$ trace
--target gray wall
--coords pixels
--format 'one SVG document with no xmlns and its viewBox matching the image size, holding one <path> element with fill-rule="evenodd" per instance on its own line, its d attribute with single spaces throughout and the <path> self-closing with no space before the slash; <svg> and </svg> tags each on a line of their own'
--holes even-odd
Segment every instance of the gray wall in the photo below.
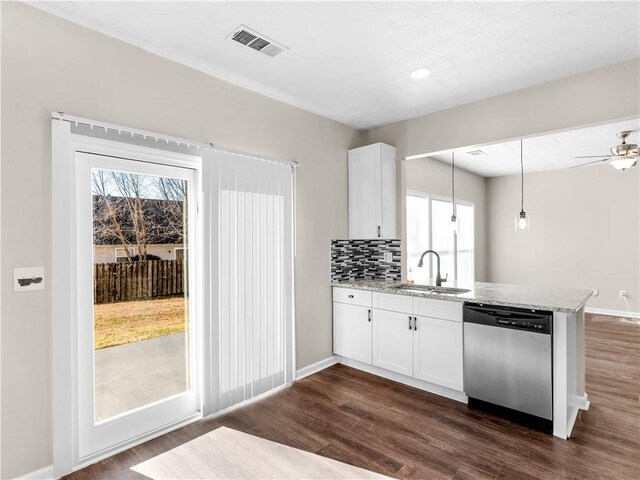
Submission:
<svg viewBox="0 0 640 480">
<path fill-rule="evenodd" d="M 640 59 L 635 59 L 550 82 L 471 103 L 371 130 L 366 133 L 366 143 L 382 141 L 397 147 L 398 157 L 437 153 L 455 148 L 474 147 L 590 125 L 608 123 L 640 116 Z M 415 160 L 398 162 L 398 222 L 403 241 L 403 263 L 406 257 L 405 196 L 409 177 L 408 170 Z M 449 179 L 436 174 L 439 168 L 434 163 L 434 175 L 429 181 L 429 188 L 436 190 L 438 183 L 443 191 L 448 192 Z M 493 259 L 487 249 L 494 240 L 487 229 L 485 249 L 487 265 L 486 280 L 497 281 L 488 270 Z M 617 299 L 613 305 L 601 295 L 592 305 L 613 308 L 620 305 Z M 631 279 L 638 268 L 637 262 L 625 264 L 625 276 Z M 494 210 L 487 204 L 485 214 L 487 220 L 494 215 Z M 481 256 L 482 244 L 477 244 L 476 253 Z M 457 190 L 462 198 L 466 195 L 462 187 Z M 606 280 L 596 282 L 591 288 L 604 284 Z M 484 236 L 477 236 L 477 241 L 481 242 Z M 491 187 L 487 184 L 487 197 Z M 402 268 L 406 275 L 406 264 Z M 630 281 L 630 295 L 633 285 Z M 500 204 L 499 199 L 492 204 Z"/>
<path fill-rule="evenodd" d="M 368 134 L 368 138 L 376 141 L 393 140 L 402 145 L 402 151 L 405 156 L 433 153 L 460 147 L 477 146 L 533 136 L 554 131 L 570 129 L 585 125 L 605 123 L 639 116 L 640 110 L 640 59 L 635 59 L 535 86 L 456 107 L 372 130 Z"/>
<path fill-rule="evenodd" d="M 476 281 L 487 281 L 486 268 L 487 263 L 486 254 L 487 250 L 486 237 L 487 212 L 486 193 L 486 179 L 472 173 L 456 168 L 455 179 L 456 199 L 475 202 L 475 220 L 474 224 L 475 230 L 475 269 Z M 451 166 L 439 161 L 429 158 L 422 158 L 413 160 L 405 161 L 406 190 L 418 191 L 451 197 Z"/>
<path fill-rule="evenodd" d="M 618 289 L 628 290 L 631 311 L 640 312 L 640 168 L 636 167 L 625 172 L 618 171 L 608 165 L 603 165 L 566 170 L 525 174 L 525 210 L 532 216 L 531 231 L 525 234 L 514 232 L 514 217 L 520 210 L 520 176 L 495 177 L 487 180 L 488 215 L 488 277 L 491 282 L 539 285 L 553 287 L 600 289 L 600 295 L 590 300 L 587 306 L 625 311 L 626 306 L 618 296 Z"/>
<path fill-rule="evenodd" d="M 10 478 L 51 464 L 51 290 L 14 294 L 11 289 L 13 266 L 44 265 L 49 274 L 51 262 L 51 190 L 50 111 L 61 110 L 71 114 L 214 143 L 230 148 L 281 158 L 298 160 L 296 224 L 297 246 L 296 268 L 297 362 L 298 369 L 327 357 L 332 354 L 330 271 L 330 239 L 347 237 L 347 149 L 362 145 L 362 135 L 351 128 L 292 107 L 151 54 L 120 41 L 76 25 L 20 3 L 2 2 L 2 222 L 2 341 L 2 452 L 1 478 Z"/>
</svg>

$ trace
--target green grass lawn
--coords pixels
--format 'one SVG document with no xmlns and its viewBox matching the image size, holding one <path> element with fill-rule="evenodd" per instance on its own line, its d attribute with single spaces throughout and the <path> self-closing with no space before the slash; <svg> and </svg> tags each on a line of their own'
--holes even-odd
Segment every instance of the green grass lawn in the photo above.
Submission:
<svg viewBox="0 0 640 480">
<path fill-rule="evenodd" d="M 186 324 L 186 301 L 184 297 L 103 304 L 94 305 L 94 346 L 95 350 L 177 333 L 184 332 Z"/>
</svg>

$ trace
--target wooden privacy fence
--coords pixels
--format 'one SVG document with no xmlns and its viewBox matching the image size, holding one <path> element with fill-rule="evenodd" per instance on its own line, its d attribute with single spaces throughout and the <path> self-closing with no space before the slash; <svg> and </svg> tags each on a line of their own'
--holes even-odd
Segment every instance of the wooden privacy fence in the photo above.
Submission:
<svg viewBox="0 0 640 480">
<path fill-rule="evenodd" d="M 94 304 L 153 299 L 157 298 L 184 295 L 184 281 L 185 269 L 183 260 L 155 260 L 153 261 L 142 261 L 115 263 L 102 263 L 94 264 Z"/>
</svg>

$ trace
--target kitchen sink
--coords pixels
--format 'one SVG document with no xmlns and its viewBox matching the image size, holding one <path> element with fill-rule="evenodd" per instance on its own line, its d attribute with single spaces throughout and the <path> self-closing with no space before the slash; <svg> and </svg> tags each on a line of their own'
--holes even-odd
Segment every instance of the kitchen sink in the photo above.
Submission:
<svg viewBox="0 0 640 480">
<path fill-rule="evenodd" d="M 416 285 L 402 284 L 395 288 L 407 291 L 414 292 L 425 292 L 437 294 L 448 295 L 457 295 L 467 293 L 471 291 L 470 289 L 459 288 L 451 287 L 447 287 L 427 285 Z"/>
</svg>

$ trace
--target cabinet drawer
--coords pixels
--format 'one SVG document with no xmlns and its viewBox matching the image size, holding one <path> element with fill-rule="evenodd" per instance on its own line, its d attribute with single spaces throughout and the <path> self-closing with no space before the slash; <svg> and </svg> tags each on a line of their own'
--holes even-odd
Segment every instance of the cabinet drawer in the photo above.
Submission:
<svg viewBox="0 0 640 480">
<path fill-rule="evenodd" d="M 462 302 L 451 301 L 430 299 L 425 298 L 413 297 L 413 313 L 417 315 L 454 321 L 458 322 L 462 322 Z"/>
<path fill-rule="evenodd" d="M 413 313 L 413 298 L 406 295 L 399 295 L 380 293 L 374 292 L 373 297 L 373 307 L 378 309 L 406 313 L 410 314 Z"/>
<path fill-rule="evenodd" d="M 333 301 L 343 303 L 371 307 L 372 301 L 372 292 L 363 290 L 345 288 L 337 287 L 333 287 Z"/>
</svg>

